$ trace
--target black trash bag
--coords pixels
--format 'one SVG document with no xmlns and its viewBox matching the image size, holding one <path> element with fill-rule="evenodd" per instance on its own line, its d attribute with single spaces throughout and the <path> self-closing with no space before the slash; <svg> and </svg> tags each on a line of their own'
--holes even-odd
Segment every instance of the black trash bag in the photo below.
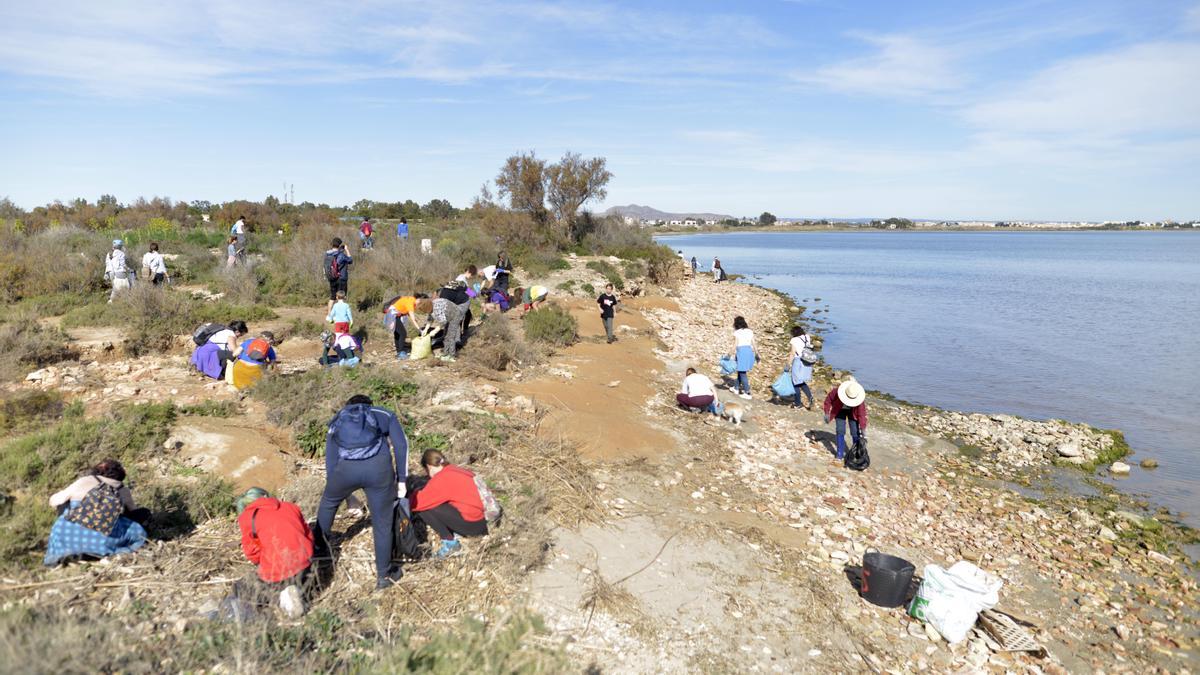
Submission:
<svg viewBox="0 0 1200 675">
<path fill-rule="evenodd" d="M 844 466 L 851 470 L 858 471 L 862 471 L 868 468 L 870 464 L 870 458 L 867 449 L 865 438 L 861 437 L 854 444 L 852 448 L 845 454 L 844 461 Z"/>
</svg>

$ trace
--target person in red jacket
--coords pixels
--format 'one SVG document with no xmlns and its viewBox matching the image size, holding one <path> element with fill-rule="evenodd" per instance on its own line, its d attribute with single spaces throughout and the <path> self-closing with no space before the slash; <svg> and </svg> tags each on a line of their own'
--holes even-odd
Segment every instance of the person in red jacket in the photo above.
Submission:
<svg viewBox="0 0 1200 675">
<path fill-rule="evenodd" d="M 845 437 L 846 426 L 848 421 L 852 440 L 856 443 L 866 435 L 867 419 L 866 392 L 860 383 L 852 378 L 842 382 L 836 389 L 830 390 L 823 404 L 824 415 L 826 424 L 835 419 L 836 447 L 836 457 L 843 460 L 846 452 Z"/>
<path fill-rule="evenodd" d="M 434 557 L 441 559 L 461 552 L 461 545 L 456 535 L 469 536 L 482 536 L 488 533 L 483 504 L 472 472 L 448 463 L 441 452 L 431 449 L 423 453 L 421 463 L 429 477 L 428 483 L 412 495 L 412 512 L 438 534 L 441 540 L 440 548 L 434 552 Z"/>
<path fill-rule="evenodd" d="M 268 599 L 278 592 L 279 606 L 288 617 L 297 618 L 304 613 L 303 590 L 308 580 L 314 549 L 314 537 L 298 505 L 272 498 L 263 488 L 250 488 L 237 504 L 242 549 L 248 560 L 257 566 L 257 588 L 242 588 L 249 594 Z"/>
</svg>

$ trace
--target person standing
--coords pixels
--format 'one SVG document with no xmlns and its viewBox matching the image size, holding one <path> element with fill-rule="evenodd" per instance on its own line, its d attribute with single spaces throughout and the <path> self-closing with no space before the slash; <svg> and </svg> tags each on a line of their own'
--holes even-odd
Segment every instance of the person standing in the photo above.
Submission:
<svg viewBox="0 0 1200 675">
<path fill-rule="evenodd" d="M 237 256 L 244 256 L 246 247 L 246 240 L 244 216 L 240 215 L 231 228 L 230 235 L 235 239 Z"/>
<path fill-rule="evenodd" d="M 407 240 L 409 237 L 409 227 L 406 218 L 402 217 L 397 225 L 396 231 L 397 237 L 401 240 Z"/>
<path fill-rule="evenodd" d="M 121 292 L 127 290 L 131 287 L 130 270 L 127 265 L 125 252 L 123 246 L 123 241 L 115 238 L 112 242 L 112 250 L 106 255 L 105 270 L 105 278 L 111 282 L 111 292 L 108 302 L 112 303 L 113 299 Z"/>
<path fill-rule="evenodd" d="M 335 295 L 335 301 L 329 310 L 326 319 L 329 324 L 345 323 L 348 329 L 353 326 L 353 318 L 351 306 L 346 301 L 346 294 L 344 290 L 338 290 Z"/>
<path fill-rule="evenodd" d="M 804 408 L 811 410 L 814 403 L 814 399 L 809 384 L 811 382 L 814 362 L 806 362 L 805 357 L 806 352 L 811 353 L 812 343 L 811 338 L 801 326 L 793 326 L 791 333 L 792 337 L 790 341 L 791 362 L 789 366 L 792 383 L 795 389 L 793 407 L 798 408 L 802 405 L 801 392 L 807 395 L 808 403 Z"/>
<path fill-rule="evenodd" d="M 328 425 L 325 453 L 327 477 L 318 512 L 318 548 L 324 548 L 338 508 L 355 490 L 363 489 L 366 493 L 373 534 L 378 589 L 389 588 L 402 577 L 401 567 L 391 564 L 393 536 L 393 505 L 396 498 L 406 495 L 408 440 L 394 411 L 374 405 L 370 396 L 360 394 L 351 397 Z"/>
<path fill-rule="evenodd" d="M 749 379 L 748 375 L 756 363 L 757 357 L 753 333 L 748 327 L 746 320 L 741 316 L 736 316 L 734 322 L 734 356 L 736 361 L 737 377 L 737 392 L 740 397 L 747 400 L 751 398 Z"/>
<path fill-rule="evenodd" d="M 304 614 L 304 594 L 310 582 L 310 572 L 314 551 L 314 537 L 299 507 L 295 504 L 275 499 L 263 488 L 251 487 L 237 502 L 238 524 L 241 535 L 241 546 L 246 559 L 256 566 L 256 579 L 236 582 L 234 594 L 262 606 L 274 601 L 277 593 L 279 608 L 290 618 L 297 619 Z"/>
<path fill-rule="evenodd" d="M 494 288 L 507 295 L 510 281 L 510 275 L 512 268 L 509 258 L 506 252 L 502 251 L 498 254 L 495 266 L 495 279 Z"/>
<path fill-rule="evenodd" d="M 232 268 L 236 266 L 238 262 L 238 258 L 237 237 L 230 235 L 227 247 L 227 268 Z"/>
<path fill-rule="evenodd" d="M 614 320 L 615 308 L 619 301 L 618 296 L 614 293 L 614 284 L 610 283 L 605 285 L 605 292 L 597 298 L 597 302 L 600 307 L 600 313 L 607 337 L 607 343 L 611 344 L 616 341 L 613 324 Z"/>
<path fill-rule="evenodd" d="M 158 286 L 167 281 L 167 272 L 163 256 L 159 251 L 159 244 L 156 242 L 151 242 L 148 252 L 143 255 L 142 266 L 148 273 L 148 277 L 153 285 Z"/>
<path fill-rule="evenodd" d="M 714 283 L 720 282 L 721 280 L 725 278 L 725 274 L 720 262 L 719 259 L 714 257 L 712 269 L 712 274 Z"/>
<path fill-rule="evenodd" d="M 339 291 L 346 293 L 348 289 L 348 278 L 350 265 L 354 262 L 346 250 L 345 244 L 340 238 L 336 237 L 331 240 L 331 248 L 325 252 L 323 266 L 329 285 L 329 301 L 327 310 L 331 310 L 337 299 L 337 295 Z"/>
<path fill-rule="evenodd" d="M 695 277 L 698 271 L 698 264 L 697 257 L 693 256 L 690 261 L 691 268 L 693 277 Z"/>
<path fill-rule="evenodd" d="M 364 250 L 368 250 L 373 248 L 373 227 L 369 218 L 365 218 L 360 225 L 359 232 L 361 248 Z"/>
<path fill-rule="evenodd" d="M 850 378 L 828 393 L 823 406 L 825 423 L 835 420 L 836 448 L 836 459 L 844 459 L 846 450 L 845 439 L 845 431 L 848 424 L 853 442 L 858 443 L 865 435 L 867 424 L 867 411 L 865 390 L 855 379 Z"/>
</svg>

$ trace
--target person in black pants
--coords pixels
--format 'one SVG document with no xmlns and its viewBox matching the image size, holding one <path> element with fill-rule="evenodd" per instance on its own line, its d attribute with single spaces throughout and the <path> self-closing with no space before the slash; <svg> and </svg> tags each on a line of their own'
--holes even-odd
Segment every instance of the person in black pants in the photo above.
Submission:
<svg viewBox="0 0 1200 675">
<path fill-rule="evenodd" d="M 338 291 L 348 292 L 348 284 L 349 267 L 353 262 L 352 257 L 347 253 L 345 245 L 340 238 L 336 237 L 331 240 L 331 248 L 325 252 L 323 264 L 330 290 L 330 296 L 327 310 L 333 306 Z"/>
<path fill-rule="evenodd" d="M 393 537 L 393 504 L 396 498 L 406 493 L 407 458 L 408 444 L 406 436 L 394 412 L 385 408 L 374 406 L 370 397 L 362 394 L 351 397 L 329 424 L 325 451 L 327 479 L 318 512 L 317 549 L 324 549 L 337 511 L 342 502 L 356 490 L 363 489 L 366 493 L 372 526 L 378 590 L 389 587 L 402 577 L 401 567 L 391 564 Z"/>
<path fill-rule="evenodd" d="M 510 273 L 512 269 L 511 263 L 506 253 L 502 251 L 498 255 L 495 265 L 496 271 L 493 287 L 508 296 L 508 291 L 510 280 Z"/>
<path fill-rule="evenodd" d="M 441 559 L 462 552 L 459 535 L 466 537 L 482 536 L 489 533 L 483 502 L 472 472 L 449 463 L 439 450 L 429 449 L 422 454 L 421 463 L 430 479 L 420 488 L 413 493 L 411 502 L 413 514 L 439 535 L 441 545 L 432 552 L 435 558 Z"/>
</svg>

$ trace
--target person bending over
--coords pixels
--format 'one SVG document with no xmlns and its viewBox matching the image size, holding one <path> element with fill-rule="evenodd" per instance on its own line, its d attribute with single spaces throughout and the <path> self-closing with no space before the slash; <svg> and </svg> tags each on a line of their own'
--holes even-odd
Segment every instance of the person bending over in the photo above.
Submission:
<svg viewBox="0 0 1200 675">
<path fill-rule="evenodd" d="M 310 589 L 311 577 L 310 572 L 314 551 L 314 537 L 298 506 L 272 497 L 262 488 L 252 487 L 237 501 L 237 508 L 242 550 L 248 560 L 256 566 L 256 578 L 239 581 L 235 587 L 235 594 L 260 606 L 269 604 L 277 599 L 280 609 L 291 618 L 299 618 L 304 612 L 304 596 Z"/>
<path fill-rule="evenodd" d="M 695 369 L 688 367 L 680 391 L 676 396 L 677 404 L 685 408 L 694 408 L 715 413 L 716 390 L 714 384 L 707 376 L 697 373 Z"/>
<path fill-rule="evenodd" d="M 334 518 L 341 503 L 357 489 L 365 490 L 371 519 L 378 589 L 386 589 L 402 577 L 401 567 L 391 564 L 393 537 L 393 501 L 406 493 L 408 441 L 398 419 L 393 411 L 373 405 L 370 396 L 360 394 L 351 397 L 328 425 L 325 453 L 327 477 L 318 512 L 318 546 L 323 546 L 327 535 L 331 532 Z"/>
</svg>

